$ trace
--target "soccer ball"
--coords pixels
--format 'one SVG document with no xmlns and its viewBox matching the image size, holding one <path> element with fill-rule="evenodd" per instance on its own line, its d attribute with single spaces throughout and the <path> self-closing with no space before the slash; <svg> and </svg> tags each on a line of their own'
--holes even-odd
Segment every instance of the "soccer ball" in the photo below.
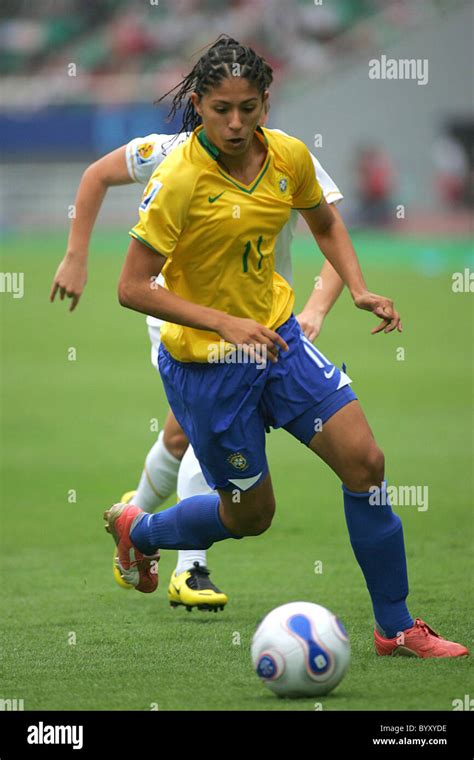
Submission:
<svg viewBox="0 0 474 760">
<path fill-rule="evenodd" d="M 257 674 L 268 688 L 281 697 L 309 697 L 327 694 L 339 684 L 348 668 L 350 657 L 350 646 L 347 634 L 342 624 L 336 616 L 323 606 L 307 602 L 293 602 L 278 607 L 268 613 L 257 628 L 252 641 L 251 652 L 253 664 Z"/>
</svg>

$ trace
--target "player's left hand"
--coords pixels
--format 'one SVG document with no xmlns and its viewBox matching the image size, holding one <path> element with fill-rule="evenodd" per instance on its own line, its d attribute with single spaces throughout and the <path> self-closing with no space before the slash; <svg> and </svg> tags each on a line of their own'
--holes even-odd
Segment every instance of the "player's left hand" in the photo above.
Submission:
<svg viewBox="0 0 474 760">
<path fill-rule="evenodd" d="M 402 333 L 402 325 L 399 314 L 395 309 L 393 301 L 388 298 L 373 293 L 367 292 L 362 295 L 354 298 L 354 302 L 357 308 L 370 311 L 383 321 L 376 327 L 371 330 L 372 335 L 382 331 L 388 333 L 396 329 Z"/>
<path fill-rule="evenodd" d="M 324 316 L 320 314 L 315 314 L 305 310 L 295 316 L 300 325 L 303 333 L 310 341 L 314 341 L 320 333 L 324 319 Z"/>
</svg>

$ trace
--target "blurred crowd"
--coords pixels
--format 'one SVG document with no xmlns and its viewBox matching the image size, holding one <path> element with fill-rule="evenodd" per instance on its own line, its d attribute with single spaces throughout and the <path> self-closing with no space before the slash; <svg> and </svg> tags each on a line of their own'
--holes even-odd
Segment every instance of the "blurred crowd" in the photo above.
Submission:
<svg viewBox="0 0 474 760">
<path fill-rule="evenodd" d="M 98 110 L 89 119 L 94 150 L 105 151 L 109 145 L 95 145 L 102 133 L 121 139 L 115 132 L 117 113 L 108 107 L 123 107 L 135 113 L 138 104 L 154 102 L 157 93 L 165 92 L 177 83 L 207 46 L 224 32 L 256 48 L 273 67 L 276 84 L 288 81 L 297 88 L 302 80 L 328 76 L 338 67 L 350 69 L 352 61 L 386 47 L 399 35 L 423 25 L 433 14 L 448 13 L 467 0 L 36 0 L 0 0 L 0 70 L 3 91 L 0 106 L 0 127 L 10 128 L 9 137 L 18 141 L 18 124 L 15 120 L 15 109 L 30 111 L 33 115 L 51 106 L 90 105 Z M 474 205 L 474 131 L 472 119 L 444 125 L 433 151 L 436 193 L 445 208 Z M 353 170 L 360 205 L 353 209 L 354 224 L 384 225 L 389 223 L 399 183 L 388 146 L 367 143 L 354 148 Z M 44 133 L 54 134 L 54 116 L 42 124 Z M 61 134 L 53 139 L 55 153 L 61 154 Z M 77 72 L 66 75 L 72 65 Z M 134 128 L 127 122 L 126 130 Z"/>
<path fill-rule="evenodd" d="M 225 32 L 256 46 L 276 70 L 277 76 L 311 70 L 324 71 L 336 56 L 382 42 L 394 29 L 415 24 L 425 5 L 438 5 L 442 0 L 315 0 L 44 0 L 34 3 L 24 0 L 2 0 L 0 7 L 0 73 L 10 75 L 44 75 L 59 70 L 71 61 L 90 74 L 144 73 L 163 68 L 180 69 L 183 60 Z M 378 25 L 365 24 L 375 13 L 378 17 Z"/>
<path fill-rule="evenodd" d="M 353 166 L 357 201 L 348 209 L 347 218 L 352 227 L 383 227 L 393 225 L 395 207 L 400 181 L 395 164 L 386 148 L 373 142 L 359 146 L 355 154 Z M 446 123 L 434 143 L 432 150 L 434 189 L 444 215 L 455 209 L 472 209 L 474 205 L 474 170 L 473 165 L 474 123 L 472 119 L 455 119 Z"/>
</svg>

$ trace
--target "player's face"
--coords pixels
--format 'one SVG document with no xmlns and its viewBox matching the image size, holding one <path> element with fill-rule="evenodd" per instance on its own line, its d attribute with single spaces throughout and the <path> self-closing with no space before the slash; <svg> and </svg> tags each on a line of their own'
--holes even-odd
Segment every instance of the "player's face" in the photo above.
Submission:
<svg viewBox="0 0 474 760">
<path fill-rule="evenodd" d="M 248 151 L 251 144 L 256 127 L 266 117 L 265 104 L 268 97 L 267 90 L 262 97 L 255 85 L 248 79 L 236 76 L 224 79 L 200 98 L 194 92 L 191 97 L 196 110 L 201 116 L 206 134 L 209 139 L 222 153 L 234 156 L 244 155 Z"/>
</svg>

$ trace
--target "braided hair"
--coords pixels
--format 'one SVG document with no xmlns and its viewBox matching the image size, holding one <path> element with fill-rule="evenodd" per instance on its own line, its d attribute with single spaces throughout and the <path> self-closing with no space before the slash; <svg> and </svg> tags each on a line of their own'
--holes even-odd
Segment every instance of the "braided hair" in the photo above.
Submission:
<svg viewBox="0 0 474 760">
<path fill-rule="evenodd" d="M 170 122 L 186 101 L 180 132 L 192 132 L 201 122 L 201 117 L 197 113 L 189 96 L 192 92 L 196 92 L 200 97 L 223 79 L 238 76 L 246 78 L 256 85 L 261 96 L 269 86 L 273 79 L 272 69 L 265 59 L 257 55 L 253 49 L 240 43 L 228 35 L 221 35 L 199 59 L 189 74 L 173 88 L 156 101 L 160 102 L 171 93 L 177 90 L 172 102 L 172 106 L 167 118 Z"/>
</svg>

